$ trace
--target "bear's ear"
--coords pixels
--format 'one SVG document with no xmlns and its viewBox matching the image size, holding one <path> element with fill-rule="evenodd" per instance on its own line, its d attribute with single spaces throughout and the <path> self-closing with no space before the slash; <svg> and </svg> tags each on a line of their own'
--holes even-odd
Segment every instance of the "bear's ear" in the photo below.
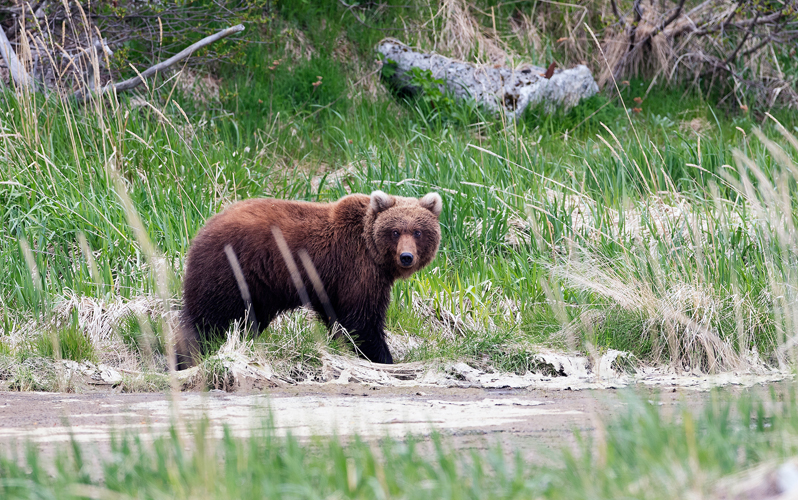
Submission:
<svg viewBox="0 0 798 500">
<path fill-rule="evenodd" d="M 373 212 L 378 213 L 383 211 L 391 207 L 395 204 L 395 199 L 382 191 L 377 190 L 372 192 L 370 198 L 370 207 Z"/>
<path fill-rule="evenodd" d="M 439 216 L 442 210 L 442 197 L 437 193 L 433 192 L 429 193 L 419 200 L 420 205 L 425 208 L 431 211 L 436 217 Z"/>
</svg>

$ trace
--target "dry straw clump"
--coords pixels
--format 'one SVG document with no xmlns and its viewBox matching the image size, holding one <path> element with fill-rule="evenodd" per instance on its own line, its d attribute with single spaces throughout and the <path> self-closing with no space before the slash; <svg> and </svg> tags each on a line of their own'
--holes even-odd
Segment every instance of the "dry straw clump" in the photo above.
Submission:
<svg viewBox="0 0 798 500">
<path fill-rule="evenodd" d="M 618 307 L 643 317 L 645 327 L 640 333 L 640 343 L 650 339 L 654 349 L 653 362 L 658 363 L 669 361 L 674 368 L 687 371 L 697 370 L 709 373 L 753 368 L 753 364 L 762 364 L 751 341 L 753 335 L 751 330 L 759 327 L 763 319 L 755 312 L 761 309 L 755 298 L 736 296 L 725 290 L 714 290 L 711 285 L 689 283 L 678 280 L 670 280 L 664 274 L 651 281 L 645 281 L 623 271 L 627 266 L 620 263 L 610 263 L 594 258 L 587 258 L 582 261 L 575 261 L 552 267 L 552 273 L 570 287 L 611 299 Z M 746 319 L 744 330 L 738 338 L 720 336 L 718 325 L 722 322 L 733 322 Z"/>
<path fill-rule="evenodd" d="M 488 33 L 480 25 L 470 12 L 471 7 L 467 0 L 443 0 L 438 15 L 444 24 L 436 36 L 434 49 L 445 52 L 455 59 L 468 60 L 475 57 L 478 63 L 487 63 L 505 65 L 509 58 L 497 33 Z"/>
<path fill-rule="evenodd" d="M 145 353 L 139 352 L 124 342 L 119 333 L 126 323 L 133 320 L 143 324 L 166 322 L 176 329 L 178 320 L 175 310 L 164 310 L 163 303 L 158 297 L 151 295 L 141 295 L 128 299 L 116 296 L 108 300 L 94 297 L 69 294 L 55 301 L 46 321 L 30 319 L 11 332 L 5 332 L 7 347 L 14 351 L 28 345 L 30 341 L 50 330 L 55 331 L 75 325 L 90 341 L 100 361 L 116 367 L 132 370 L 140 370 L 142 362 L 151 368 L 163 365 L 164 359 L 152 359 L 153 353 L 149 351 Z M 150 359 L 141 359 L 146 353 Z"/>
<path fill-rule="evenodd" d="M 517 303 L 503 295 L 502 291 L 488 280 L 478 285 L 454 290 L 445 290 L 425 295 L 413 291 L 412 308 L 418 316 L 429 319 L 439 335 L 445 339 L 453 339 L 458 336 L 462 336 L 469 332 L 494 332 L 502 325 L 521 323 L 520 309 Z"/>
<path fill-rule="evenodd" d="M 178 78 L 178 85 L 185 94 L 192 97 L 196 101 L 200 103 L 206 103 L 219 100 L 220 79 L 213 76 L 188 69 L 181 72 Z"/>
<path fill-rule="evenodd" d="M 526 46 L 531 47 L 535 54 L 541 54 L 543 47 L 543 42 L 536 23 L 531 16 L 519 11 L 517 16 L 513 16 L 510 21 L 513 34 L 517 37 L 522 46 Z"/>
<path fill-rule="evenodd" d="M 599 85 L 604 86 L 613 80 L 641 76 L 669 81 L 675 79 L 699 81 L 701 79 L 727 92 L 723 100 L 733 96 L 744 106 L 745 92 L 752 92 L 772 107 L 778 97 L 787 105 L 798 105 L 798 95 L 794 85 L 781 69 L 777 53 L 784 47 L 794 46 L 798 38 L 798 17 L 795 12 L 797 4 L 795 0 L 767 5 L 756 3 L 747 4 L 728 0 L 709 0 L 692 5 L 683 0 L 674 6 L 652 1 L 634 0 L 630 10 L 623 11 L 624 5 L 614 0 L 610 0 L 611 9 L 616 21 L 605 30 L 601 56 L 603 60 L 596 61 L 596 67 L 602 68 L 599 78 Z"/>
</svg>

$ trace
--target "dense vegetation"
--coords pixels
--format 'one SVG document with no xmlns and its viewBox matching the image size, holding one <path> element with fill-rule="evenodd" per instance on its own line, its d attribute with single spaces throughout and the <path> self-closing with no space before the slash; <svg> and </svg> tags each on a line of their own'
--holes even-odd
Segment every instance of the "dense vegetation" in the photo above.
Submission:
<svg viewBox="0 0 798 500">
<path fill-rule="evenodd" d="M 794 333 L 795 239 L 795 117 L 789 110 L 742 109 L 714 105 L 700 86 L 665 86 L 641 80 L 622 81 L 565 113 L 530 110 L 521 121 L 505 121 L 466 103 L 440 105 L 441 95 L 403 102 L 383 89 L 372 47 L 397 22 L 421 23 L 419 16 L 393 7 L 363 24 L 358 12 L 334 2 L 278 3 L 250 32 L 238 58 L 210 66 L 217 77 L 160 80 L 135 97 L 122 94 L 78 106 L 58 96 L 4 91 L 0 148 L 5 166 L 0 185 L 0 261 L 6 272 L 0 282 L 2 352 L 19 359 L 60 352 L 40 336 L 75 339 L 81 297 L 107 304 L 156 294 L 178 308 L 183 259 L 192 236 L 207 218 L 235 199 L 262 196 L 321 201 L 375 189 L 413 197 L 435 189 L 445 196 L 440 256 L 429 268 L 395 287 L 388 329 L 424 340 L 404 360 L 458 357 L 524 372 L 529 352 L 542 344 L 594 353 L 609 348 L 632 351 L 640 360 L 708 371 L 788 360 L 788 350 L 780 347 Z M 554 42 L 545 36 L 545 51 L 510 36 L 504 52 L 539 63 L 558 56 Z M 91 338 L 96 346 L 121 338 L 131 353 L 145 355 L 125 321 Z M 313 361 L 319 332 L 301 321 L 293 355 Z M 428 47 L 446 33 L 433 21 L 429 32 L 410 30 L 418 44 Z M 108 359 L 76 345 L 74 358 Z M 283 332 L 273 331 L 261 348 L 272 349 Z"/>
<path fill-rule="evenodd" d="M 239 5 L 249 25 L 244 39 L 218 49 L 229 56 L 151 81 L 137 93 L 112 95 L 79 106 L 58 93 L 0 92 L 0 373 L 5 388 L 64 389 L 37 376 L 56 358 L 107 362 L 145 373 L 130 389 L 165 390 L 170 311 L 179 309 L 181 276 L 188 244 L 206 219 L 237 199 L 261 196 L 314 201 L 332 201 L 347 193 L 377 190 L 414 197 L 435 189 L 444 196 L 442 251 L 430 267 L 394 288 L 388 330 L 420 340 L 398 360 L 458 359 L 524 373 L 540 345 L 579 351 L 592 356 L 611 348 L 633 352 L 641 362 L 706 371 L 792 363 L 798 317 L 798 237 L 796 231 L 798 120 L 792 109 L 773 107 L 740 84 L 678 78 L 668 83 L 650 66 L 635 79 L 608 82 L 602 93 L 567 111 L 530 110 L 520 121 L 508 121 L 435 93 L 407 102 L 383 89 L 373 47 L 385 35 L 468 60 L 571 64 L 585 59 L 597 73 L 604 62 L 581 21 L 600 33 L 609 27 L 607 4 L 584 9 L 556 2 L 426 1 L 392 0 L 379 5 L 283 0 Z M 735 404 L 713 399 L 702 414 L 684 412 L 666 419 L 655 405 L 631 399 L 628 413 L 550 468 L 533 468 L 500 452 L 463 456 L 436 439 L 434 452 L 420 456 L 412 441 L 372 443 L 323 440 L 309 444 L 265 433 L 250 439 L 209 439 L 203 426 L 146 444 L 139 436 L 121 436 L 98 471 L 90 471 L 77 444 L 50 467 L 35 451 L 0 459 L 0 497 L 229 498 L 233 497 L 434 498 L 674 498 L 710 492 L 719 476 L 795 453 L 795 396 L 789 390 L 763 405 L 746 396 Z M 293 315 L 246 348 L 249 356 L 264 356 L 278 368 L 318 364 L 321 350 L 348 351 L 303 315 Z M 770 54 L 787 82 L 798 73 L 792 46 L 779 46 Z M 143 67 L 152 62 L 139 55 L 157 36 L 116 51 L 122 61 Z M 765 74 L 752 65 L 744 74 Z M 180 41 L 199 37 L 190 30 Z"/>
</svg>

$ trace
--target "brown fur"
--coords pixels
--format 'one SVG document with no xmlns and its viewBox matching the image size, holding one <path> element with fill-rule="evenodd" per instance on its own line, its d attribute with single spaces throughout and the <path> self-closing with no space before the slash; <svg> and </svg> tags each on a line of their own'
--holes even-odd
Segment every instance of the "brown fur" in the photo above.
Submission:
<svg viewBox="0 0 798 500">
<path fill-rule="evenodd" d="M 233 320 L 243 319 L 247 308 L 224 249 L 230 244 L 239 263 L 252 300 L 251 307 L 260 330 L 265 329 L 278 313 L 301 306 L 302 302 L 272 232 L 273 226 L 279 228 L 297 264 L 312 307 L 331 328 L 333 322 L 302 265 L 297 251 L 306 250 L 321 280 L 335 319 L 358 340 L 360 351 L 371 361 L 392 364 L 392 358 L 384 339 L 384 321 L 394 280 L 406 278 L 431 262 L 437 251 L 440 240 L 439 216 L 441 209 L 441 198 L 433 192 L 420 199 L 389 196 L 376 190 L 371 196 L 355 194 L 327 204 L 265 199 L 252 199 L 236 203 L 209 220 L 196 236 L 189 251 L 184 282 L 184 307 L 181 313 L 182 326 L 176 345 L 178 368 L 191 367 L 205 350 L 205 341 L 223 334 Z M 408 265 L 408 254 L 412 255 L 412 263 Z"/>
</svg>

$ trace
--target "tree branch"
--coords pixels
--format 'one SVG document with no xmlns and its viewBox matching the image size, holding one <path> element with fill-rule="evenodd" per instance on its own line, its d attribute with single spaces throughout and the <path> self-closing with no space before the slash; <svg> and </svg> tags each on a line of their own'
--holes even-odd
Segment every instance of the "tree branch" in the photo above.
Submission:
<svg viewBox="0 0 798 500">
<path fill-rule="evenodd" d="M 654 31 L 647 35 L 643 40 L 639 42 L 637 46 L 643 45 L 665 29 L 669 25 L 677 19 L 681 13 L 686 0 L 681 0 L 675 12 L 666 20 L 656 27 Z"/>
<path fill-rule="evenodd" d="M 643 39 L 639 42 L 635 43 L 633 38 L 630 47 L 616 67 L 616 72 L 625 64 L 629 57 L 630 57 L 655 36 L 664 30 L 669 25 L 677 19 L 681 13 L 686 0 L 681 0 L 675 11 L 669 18 L 665 20 Z M 636 32 L 636 26 L 635 28 L 632 37 Z"/>
<path fill-rule="evenodd" d="M 235 26 L 225 29 L 207 37 L 189 46 L 174 56 L 147 69 L 139 75 L 124 81 L 114 84 L 109 84 L 103 87 L 99 92 L 93 93 L 87 93 L 82 90 L 77 91 L 73 95 L 73 99 L 81 103 L 86 101 L 91 94 L 100 96 L 112 90 L 119 92 L 132 89 L 139 85 L 147 78 L 165 70 L 175 64 L 188 57 L 198 50 L 219 40 L 244 30 L 244 26 L 240 24 Z"/>
<path fill-rule="evenodd" d="M 749 29 L 745 34 L 733 53 L 729 55 L 727 59 L 722 63 L 725 68 L 734 60 L 741 49 L 747 40 L 751 33 Z M 754 18 L 753 26 L 756 22 L 759 17 L 759 13 L 757 12 Z"/>
<path fill-rule="evenodd" d="M 616 0 L 610 0 L 610 2 L 613 13 L 620 24 L 624 27 L 626 26 L 626 23 L 624 19 L 621 15 L 617 5 Z"/>
<path fill-rule="evenodd" d="M 744 52 L 740 57 L 744 58 L 755 53 L 761 49 L 761 48 L 770 43 L 774 40 L 779 33 L 779 29 L 782 26 L 777 25 L 774 33 L 770 34 L 760 41 L 760 43 L 748 50 Z"/>
<path fill-rule="evenodd" d="M 629 43 L 630 43 L 630 50 L 635 46 L 636 32 L 640 22 L 642 19 L 642 13 L 640 5 L 642 0 L 635 0 L 633 7 L 634 19 L 632 24 Z"/>
<path fill-rule="evenodd" d="M 764 16 L 758 16 L 752 19 L 746 19 L 734 23 L 728 22 L 733 18 L 737 10 L 733 10 L 729 17 L 721 23 L 709 27 L 709 23 L 703 27 L 691 33 L 694 36 L 702 36 L 724 30 L 725 28 L 729 27 L 739 29 L 749 28 L 749 27 L 758 25 L 771 23 L 779 19 L 782 15 L 784 9 L 791 4 L 786 4 L 781 9 L 771 14 Z"/>
</svg>

